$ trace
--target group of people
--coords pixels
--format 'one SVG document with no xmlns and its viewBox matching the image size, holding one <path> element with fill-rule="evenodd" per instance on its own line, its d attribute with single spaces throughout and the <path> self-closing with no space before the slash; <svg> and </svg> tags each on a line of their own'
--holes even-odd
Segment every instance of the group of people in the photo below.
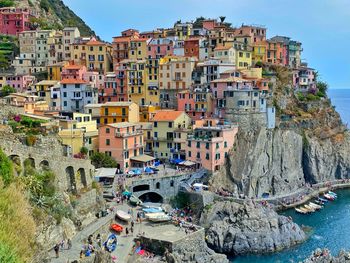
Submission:
<svg viewBox="0 0 350 263">
<path fill-rule="evenodd" d="M 56 258 L 59 258 L 59 253 L 65 249 L 69 250 L 70 248 L 71 250 L 72 244 L 72 243 L 70 239 L 66 239 L 68 240 L 63 240 L 60 242 L 55 244 L 57 245 L 54 246 L 54 250 L 55 252 Z"/>
<path fill-rule="evenodd" d="M 88 257 L 89 256 L 97 250 L 95 249 L 101 249 L 103 248 L 103 244 L 101 235 L 99 234 L 96 235 L 96 238 L 94 238 L 92 234 L 88 236 L 87 243 L 82 246 L 82 250 L 80 252 L 80 258 Z"/>
</svg>

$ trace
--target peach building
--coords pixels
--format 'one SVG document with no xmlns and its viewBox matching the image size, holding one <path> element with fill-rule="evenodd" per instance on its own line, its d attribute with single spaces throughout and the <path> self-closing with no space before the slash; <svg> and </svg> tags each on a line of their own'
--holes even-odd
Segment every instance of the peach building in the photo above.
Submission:
<svg viewBox="0 0 350 263">
<path fill-rule="evenodd" d="M 118 168 L 124 171 L 128 170 L 131 167 L 139 167 L 143 168 L 149 166 L 153 164 L 154 158 L 150 156 L 143 154 L 143 147 L 144 141 L 143 136 L 143 132 L 139 124 L 124 122 L 118 123 L 109 124 L 99 128 L 99 151 L 108 155 L 112 157 L 116 160 L 118 164 Z"/>
<path fill-rule="evenodd" d="M 224 124 L 220 123 L 218 119 L 207 119 L 202 121 L 198 121 L 199 126 L 194 129 L 194 132 L 187 137 L 186 152 L 186 159 L 196 163 L 198 167 L 202 167 L 210 171 L 216 171 L 224 164 L 229 152 L 233 147 L 235 140 L 235 136 L 238 131 L 238 126 L 231 124 Z M 202 122 L 202 127 L 200 123 L 200 122 Z"/>
</svg>

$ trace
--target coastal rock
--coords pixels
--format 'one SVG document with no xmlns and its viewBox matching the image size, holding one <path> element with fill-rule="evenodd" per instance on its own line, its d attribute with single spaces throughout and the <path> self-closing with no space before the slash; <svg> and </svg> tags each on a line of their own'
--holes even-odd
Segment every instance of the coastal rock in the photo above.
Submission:
<svg viewBox="0 0 350 263">
<path fill-rule="evenodd" d="M 303 263 L 349 263 L 350 261 L 350 252 L 341 251 L 338 255 L 339 256 L 332 256 L 330 252 L 326 249 L 322 250 L 320 249 L 316 249 L 309 258 L 303 261 Z"/>
<path fill-rule="evenodd" d="M 200 220 L 201 224 L 208 228 L 206 238 L 207 243 L 209 247 L 214 249 L 216 252 L 235 255 L 250 253 L 264 253 L 277 251 L 292 246 L 305 240 L 305 234 L 296 223 L 287 217 L 278 215 L 275 211 L 270 208 L 255 204 L 251 201 L 241 204 L 228 201 L 223 202 L 217 202 L 203 212 Z"/>
</svg>

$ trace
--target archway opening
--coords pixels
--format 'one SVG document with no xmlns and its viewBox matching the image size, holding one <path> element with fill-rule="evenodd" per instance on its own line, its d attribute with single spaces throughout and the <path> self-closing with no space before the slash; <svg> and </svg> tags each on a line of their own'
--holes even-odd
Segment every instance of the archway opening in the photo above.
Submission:
<svg viewBox="0 0 350 263">
<path fill-rule="evenodd" d="M 77 193 L 76 184 L 75 176 L 74 172 L 74 168 L 72 166 L 68 166 L 66 169 L 66 173 L 68 185 L 68 191 L 73 193 L 75 194 Z"/>
<path fill-rule="evenodd" d="M 86 177 L 85 170 L 84 168 L 80 168 L 79 167 L 78 172 L 80 176 L 80 179 L 81 183 L 85 189 L 87 186 L 87 182 Z"/>
<path fill-rule="evenodd" d="M 49 170 L 50 166 L 49 168 L 49 162 L 46 160 L 42 160 L 39 165 L 42 170 Z"/>
<path fill-rule="evenodd" d="M 134 186 L 133 188 L 133 192 L 137 192 L 150 190 L 150 186 L 148 185 L 137 185 L 139 186 Z"/>
<path fill-rule="evenodd" d="M 163 202 L 163 198 L 160 194 L 153 192 L 150 192 L 143 194 L 138 198 L 144 202 L 161 203 Z"/>
<path fill-rule="evenodd" d="M 32 158 L 28 158 L 24 160 L 24 167 L 29 166 L 33 168 L 35 168 L 35 160 Z"/>
</svg>

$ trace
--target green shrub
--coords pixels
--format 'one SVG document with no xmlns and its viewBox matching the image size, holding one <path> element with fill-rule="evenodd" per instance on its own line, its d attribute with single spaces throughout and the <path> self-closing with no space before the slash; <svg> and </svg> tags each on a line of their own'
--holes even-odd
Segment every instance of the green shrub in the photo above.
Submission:
<svg viewBox="0 0 350 263">
<path fill-rule="evenodd" d="M 86 156 L 88 153 L 88 148 L 83 146 L 82 148 L 81 146 L 80 153 Z"/>
<path fill-rule="evenodd" d="M 40 7 L 46 11 L 47 12 L 49 11 L 50 7 L 50 2 L 49 4 L 48 0 L 41 0 L 40 3 Z"/>
<path fill-rule="evenodd" d="M 303 101 L 305 100 L 305 97 L 303 93 L 299 92 L 298 91 L 297 96 L 298 100 Z"/>
<path fill-rule="evenodd" d="M 310 93 L 308 94 L 307 94 L 306 98 L 308 101 L 312 101 L 319 100 L 319 97 L 316 96 Z"/>
<path fill-rule="evenodd" d="M 3 96 L 7 96 L 11 93 L 15 93 L 16 91 L 16 89 L 10 86 L 6 85 L 1 89 L 1 95 Z"/>
<path fill-rule="evenodd" d="M 26 145 L 29 146 L 34 146 L 37 140 L 37 139 L 36 137 L 32 135 L 28 135 L 27 137 L 26 135 Z"/>
<path fill-rule="evenodd" d="M 5 186 L 7 186 L 13 181 L 14 177 L 13 170 L 13 166 L 11 160 L 6 156 L 4 152 L 0 149 L 0 176 Z"/>
<path fill-rule="evenodd" d="M 14 6 L 14 1 L 12 0 L 0 0 L 0 8 L 5 7 L 10 7 Z M 2 262 L 1 260 L 0 262 Z"/>
<path fill-rule="evenodd" d="M 323 92 L 319 91 L 316 93 L 316 97 L 317 96 L 321 98 L 326 96 L 325 95 Z"/>
<path fill-rule="evenodd" d="M 95 154 L 94 152 L 90 158 L 92 162 L 93 165 L 97 168 L 105 167 L 108 168 L 115 168 L 117 167 L 117 163 L 113 158 L 108 155 L 104 154 L 105 153 L 96 152 Z"/>
</svg>

